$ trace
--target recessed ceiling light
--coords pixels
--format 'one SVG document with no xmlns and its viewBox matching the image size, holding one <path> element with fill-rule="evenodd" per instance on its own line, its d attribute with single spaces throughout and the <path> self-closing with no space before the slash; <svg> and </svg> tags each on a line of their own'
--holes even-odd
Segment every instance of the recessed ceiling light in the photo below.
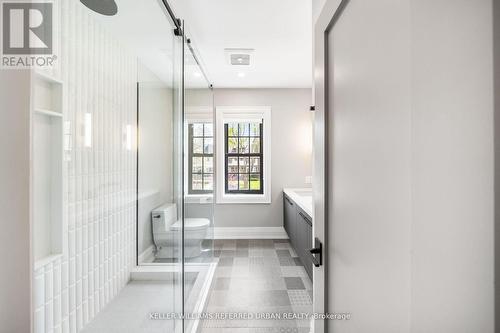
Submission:
<svg viewBox="0 0 500 333">
<path fill-rule="evenodd" d="M 237 76 L 241 78 L 245 77 L 246 74 L 244 72 L 240 72 L 236 75 L 239 75 Z"/>
</svg>

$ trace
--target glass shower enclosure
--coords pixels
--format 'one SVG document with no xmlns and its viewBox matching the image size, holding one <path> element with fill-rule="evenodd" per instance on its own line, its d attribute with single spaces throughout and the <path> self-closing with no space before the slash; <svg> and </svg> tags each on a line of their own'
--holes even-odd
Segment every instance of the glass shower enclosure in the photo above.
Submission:
<svg viewBox="0 0 500 333">
<path fill-rule="evenodd" d="M 165 32 L 167 38 L 162 41 L 163 65 L 169 67 L 160 75 L 139 61 L 137 80 L 137 237 L 136 247 L 138 270 L 136 276 L 142 284 L 145 280 L 156 287 L 160 295 L 156 310 L 162 313 L 177 313 L 175 320 L 159 321 L 163 328 L 173 332 L 196 332 L 199 322 L 196 318 L 184 319 L 181 314 L 187 315 L 202 312 L 215 267 L 213 254 L 214 192 L 215 188 L 214 123 L 213 92 L 184 27 L 166 15 L 171 29 Z"/>
<path fill-rule="evenodd" d="M 193 314 L 203 311 L 215 268 L 212 240 L 214 219 L 213 194 L 215 190 L 214 112 L 212 91 L 183 22 L 175 17 L 166 0 L 117 0 L 118 12 L 112 16 L 102 15 L 98 9 L 105 1 L 54 1 L 54 21 L 60 21 L 54 30 L 54 40 L 59 41 L 58 65 L 53 68 L 33 70 L 31 76 L 33 175 L 32 254 L 32 308 L 33 332 L 136 333 L 196 332 L 200 323 Z"/>
<path fill-rule="evenodd" d="M 207 298 L 209 289 L 216 267 L 213 249 L 214 201 L 215 179 L 215 138 L 213 92 L 190 41 L 186 38 L 184 46 L 184 105 L 183 122 L 184 172 L 183 176 L 184 182 L 183 200 L 184 216 L 184 267 L 184 314 L 196 314 L 202 312 Z M 195 319 L 185 321 L 185 332 L 196 332 L 199 321 Z"/>
</svg>

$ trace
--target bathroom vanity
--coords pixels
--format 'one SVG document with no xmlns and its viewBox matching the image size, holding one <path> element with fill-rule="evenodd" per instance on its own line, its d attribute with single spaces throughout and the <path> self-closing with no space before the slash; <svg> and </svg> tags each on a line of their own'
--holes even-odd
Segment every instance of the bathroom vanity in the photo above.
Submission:
<svg viewBox="0 0 500 333">
<path fill-rule="evenodd" d="M 313 221 L 312 216 L 312 189 L 291 189 L 287 188 L 283 190 L 284 220 L 284 227 L 289 237 L 291 243 L 300 260 L 305 268 L 308 275 L 312 280 L 312 269 L 313 265 L 309 250 L 313 247 L 312 240 L 312 225 Z"/>
</svg>

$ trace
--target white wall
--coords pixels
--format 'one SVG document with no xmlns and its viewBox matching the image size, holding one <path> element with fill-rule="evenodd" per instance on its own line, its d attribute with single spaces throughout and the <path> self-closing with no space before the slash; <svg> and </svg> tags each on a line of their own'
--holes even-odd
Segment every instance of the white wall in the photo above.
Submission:
<svg viewBox="0 0 500 333">
<path fill-rule="evenodd" d="M 312 152 L 311 148 L 312 134 L 312 122 L 309 108 L 311 101 L 311 89 L 215 89 L 215 106 L 270 106 L 272 117 L 272 191 L 271 204 L 215 204 L 215 227 L 279 227 L 283 225 L 283 214 L 282 191 L 284 187 L 311 187 L 305 183 L 305 177 L 312 174 L 311 166 Z"/>
<path fill-rule="evenodd" d="M 35 269 L 33 286 L 34 304 L 34 332 L 63 332 L 76 333 L 115 297 L 129 279 L 129 272 L 135 261 L 135 181 L 136 169 L 135 150 L 126 150 L 125 131 L 127 125 L 136 125 L 136 59 L 128 54 L 117 42 L 98 25 L 93 22 L 88 9 L 76 0 L 62 1 L 62 53 L 60 58 L 61 70 L 54 72 L 60 75 L 64 85 L 63 112 L 65 121 L 70 121 L 73 148 L 70 154 L 71 160 L 65 164 L 63 172 L 66 184 L 64 194 L 64 214 L 63 257 Z M 87 148 L 84 144 L 84 113 L 92 113 L 92 146 Z"/>
<path fill-rule="evenodd" d="M 31 319 L 31 274 L 32 260 L 30 248 L 30 106 L 30 72 L 18 70 L 0 70 L 0 149 L 2 153 L 0 167 L 0 215 L 0 252 L 4 254 L 0 271 L 0 332 L 30 332 Z"/>
<path fill-rule="evenodd" d="M 154 244 L 151 229 L 151 210 L 162 204 L 173 200 L 172 164 L 173 134 L 172 122 L 173 118 L 172 109 L 173 104 L 171 88 L 168 87 L 151 73 L 147 79 L 141 79 L 147 76 L 139 73 L 140 82 L 139 95 L 139 180 L 139 211 L 138 230 L 139 254 Z M 140 72 L 148 70 L 143 68 Z"/>
<path fill-rule="evenodd" d="M 414 0 L 411 4 L 412 49 L 412 107 L 413 195 L 412 248 L 412 332 L 493 332 L 493 303 L 494 299 L 493 276 L 493 155 L 492 14 L 492 1 L 448 0 L 444 1 Z"/>
<path fill-rule="evenodd" d="M 351 1 L 334 29 L 332 62 L 335 66 L 332 96 L 334 103 L 331 144 L 332 152 L 331 186 L 334 192 L 330 202 L 329 231 L 329 311 L 350 311 L 353 316 L 349 322 L 329 322 L 330 328 L 336 332 L 362 332 L 376 330 L 386 332 L 494 332 L 494 296 L 493 115 L 493 70 L 492 1 L 432 1 L 412 0 L 402 1 L 381 0 L 376 2 Z"/>
</svg>

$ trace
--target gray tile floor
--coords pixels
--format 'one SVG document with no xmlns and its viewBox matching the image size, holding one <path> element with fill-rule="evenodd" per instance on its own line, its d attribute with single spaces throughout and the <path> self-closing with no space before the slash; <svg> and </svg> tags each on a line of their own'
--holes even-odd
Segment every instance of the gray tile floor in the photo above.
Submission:
<svg viewBox="0 0 500 333">
<path fill-rule="evenodd" d="M 214 244 L 214 255 L 219 257 L 219 263 L 211 286 L 206 312 L 211 313 L 248 313 L 253 314 L 253 318 L 241 318 L 230 320 L 203 320 L 200 326 L 199 333 L 244 333 L 267 333 L 290 332 L 304 333 L 309 332 L 309 319 L 270 319 L 256 318 L 257 314 L 267 313 L 274 314 L 294 313 L 299 314 L 307 314 L 312 312 L 312 284 L 305 270 L 288 240 L 260 240 L 217 240 Z"/>
</svg>

